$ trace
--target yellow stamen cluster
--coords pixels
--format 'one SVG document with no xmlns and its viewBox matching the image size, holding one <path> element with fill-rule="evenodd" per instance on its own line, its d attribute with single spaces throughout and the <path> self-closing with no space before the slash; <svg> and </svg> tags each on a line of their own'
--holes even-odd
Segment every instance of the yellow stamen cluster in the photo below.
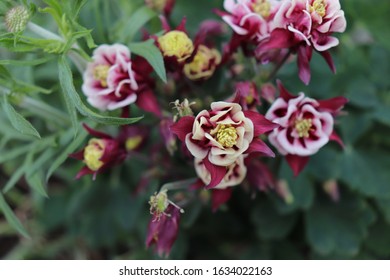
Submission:
<svg viewBox="0 0 390 280">
<path fill-rule="evenodd" d="M 216 139 L 222 146 L 226 148 L 230 148 L 234 146 L 237 142 L 238 137 L 236 128 L 231 125 L 223 125 L 219 124 L 215 130 L 216 130 Z"/>
<path fill-rule="evenodd" d="M 169 32 L 158 38 L 158 43 L 161 50 L 164 56 L 174 56 L 177 58 L 178 62 L 182 62 L 191 56 L 194 50 L 193 41 L 183 32 L 174 30 Z"/>
<path fill-rule="evenodd" d="M 297 132 L 300 138 L 305 137 L 305 138 L 309 137 L 309 133 L 311 129 L 312 125 L 312 120 L 310 119 L 300 119 L 295 121 L 295 129 Z"/>
<path fill-rule="evenodd" d="M 312 3 L 314 4 L 310 6 L 310 13 L 316 12 L 320 17 L 324 17 L 326 14 L 326 4 L 325 0 L 316 0 Z"/>
<path fill-rule="evenodd" d="M 88 143 L 84 150 L 84 162 L 90 170 L 95 171 L 102 167 L 104 163 L 99 159 L 103 156 L 103 155 L 105 147 L 104 141 L 100 139 L 92 138 Z"/>
<path fill-rule="evenodd" d="M 98 65 L 94 67 L 93 71 L 93 75 L 94 79 L 100 81 L 102 87 L 107 87 L 107 80 L 108 74 L 110 67 L 109 65 Z"/>
<path fill-rule="evenodd" d="M 194 58 L 191 62 L 186 64 L 184 67 L 184 72 L 187 78 L 192 80 L 205 79 L 211 77 L 215 70 L 217 65 L 221 62 L 221 56 L 219 52 L 215 49 L 211 49 L 203 45 L 199 45 L 198 49 Z"/>
<path fill-rule="evenodd" d="M 264 18 L 267 18 L 270 14 L 271 9 L 271 5 L 268 0 L 255 0 L 253 4 L 252 3 L 252 8 L 254 12 L 260 15 Z"/>
</svg>

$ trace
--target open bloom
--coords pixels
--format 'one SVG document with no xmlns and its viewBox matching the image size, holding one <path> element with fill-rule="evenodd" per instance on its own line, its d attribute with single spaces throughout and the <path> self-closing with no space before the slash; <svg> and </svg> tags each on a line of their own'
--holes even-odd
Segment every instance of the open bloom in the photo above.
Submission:
<svg viewBox="0 0 390 280">
<path fill-rule="evenodd" d="M 288 48 L 297 52 L 298 58 L 299 76 L 304 83 L 308 84 L 310 80 L 310 72 L 309 63 L 311 59 L 313 49 L 319 52 L 325 59 L 333 72 L 335 69 L 331 57 L 327 50 L 338 45 L 339 40 L 331 35 L 335 32 L 344 32 L 346 28 L 346 22 L 345 17 L 340 5 L 339 0 L 285 0 L 276 13 L 272 22 L 271 27 L 272 31 L 268 39 L 261 42 L 256 51 L 258 56 L 272 49 L 279 49 Z"/>
<path fill-rule="evenodd" d="M 151 73 L 152 69 L 143 58 L 138 58 L 134 62 L 130 57 L 130 50 L 125 46 L 118 43 L 113 45 L 101 45 L 94 50 L 91 63 L 89 63 L 83 77 L 84 81 L 82 88 L 83 92 L 87 96 L 87 100 L 92 106 L 101 110 L 113 110 L 124 107 L 135 102 L 141 109 L 152 112 L 158 115 L 160 114 L 159 108 L 157 101 L 150 88 L 151 81 L 147 76 Z"/>
<path fill-rule="evenodd" d="M 213 102 L 211 105 L 211 110 L 203 110 L 195 117 L 189 116 L 183 117 L 171 127 L 172 130 L 186 146 L 190 153 L 197 159 L 202 161 L 211 176 L 211 180 L 207 187 L 212 188 L 218 185 L 223 179 L 228 171 L 227 167 L 235 163 L 240 156 L 255 152 L 268 156 L 274 156 L 273 152 L 269 148 L 258 136 L 275 128 L 277 125 L 269 121 L 257 112 L 251 111 L 242 111 L 242 107 L 238 103 L 224 102 Z"/>
<path fill-rule="evenodd" d="M 302 170 L 307 161 L 309 156 L 314 154 L 330 140 L 335 140 L 340 141 L 333 128 L 334 124 L 334 117 L 339 110 L 345 105 L 347 99 L 343 97 L 338 97 L 327 100 L 318 101 L 309 97 L 305 97 L 304 93 L 300 93 L 299 96 L 293 96 L 279 83 L 280 97 L 276 99 L 266 114 L 266 118 L 280 125 L 269 134 L 269 141 L 281 154 L 285 155 L 296 176 Z"/>
</svg>

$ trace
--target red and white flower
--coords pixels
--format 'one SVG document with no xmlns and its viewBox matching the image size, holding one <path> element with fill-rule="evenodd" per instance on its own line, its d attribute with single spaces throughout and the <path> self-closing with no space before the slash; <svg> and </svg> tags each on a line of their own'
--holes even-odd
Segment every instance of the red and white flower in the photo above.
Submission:
<svg viewBox="0 0 390 280">
<path fill-rule="evenodd" d="M 333 128 L 334 124 L 334 117 L 345 104 L 348 100 L 343 97 L 338 97 L 326 100 L 318 101 L 309 97 L 305 97 L 304 93 L 300 93 L 299 96 L 293 96 L 286 90 L 280 82 L 278 82 L 280 93 L 280 97 L 276 99 L 264 117 L 280 125 L 276 128 L 268 136 L 270 142 L 278 150 L 280 154 L 285 155 L 287 160 L 294 171 L 295 176 L 301 171 L 307 162 L 309 156 L 317 153 L 319 149 L 329 142 L 329 140 L 335 140 L 341 143 L 340 139 L 335 132 Z"/>
<path fill-rule="evenodd" d="M 339 40 L 331 35 L 335 32 L 344 32 L 346 28 L 346 22 L 345 17 L 340 5 L 339 0 L 288 0 L 283 2 L 277 11 L 271 24 L 271 33 L 268 39 L 261 42 L 256 51 L 258 56 L 272 49 L 279 49 L 288 48 L 298 53 L 298 57 L 299 75 L 302 81 L 307 84 L 310 80 L 310 72 L 309 63 L 311 59 L 313 49 L 319 52 L 325 59 L 333 72 L 335 69 L 330 55 L 328 52 L 329 49 L 338 45 Z"/>
<path fill-rule="evenodd" d="M 171 127 L 172 130 L 186 146 L 190 153 L 197 159 L 203 162 L 206 169 L 210 172 L 211 180 L 206 188 L 215 188 L 223 179 L 228 171 L 227 167 L 235 163 L 238 159 L 242 155 L 256 152 L 268 156 L 274 156 L 274 153 L 269 148 L 258 136 L 266 132 L 273 130 L 277 125 L 269 121 L 257 112 L 251 111 L 243 111 L 241 106 L 237 103 L 225 102 L 213 102 L 211 105 L 211 110 L 203 110 L 195 117 L 189 116 L 183 117 Z"/>
<path fill-rule="evenodd" d="M 160 110 L 157 101 L 150 88 L 151 81 L 148 77 L 152 69 L 143 58 L 138 57 L 136 62 L 132 60 L 130 50 L 125 46 L 121 44 L 116 44 L 112 45 L 101 45 L 93 51 L 92 62 L 88 64 L 83 78 L 84 82 L 82 86 L 82 90 L 87 97 L 87 100 L 92 106 L 101 110 L 114 110 L 135 103 L 142 109 L 160 115 Z"/>
</svg>

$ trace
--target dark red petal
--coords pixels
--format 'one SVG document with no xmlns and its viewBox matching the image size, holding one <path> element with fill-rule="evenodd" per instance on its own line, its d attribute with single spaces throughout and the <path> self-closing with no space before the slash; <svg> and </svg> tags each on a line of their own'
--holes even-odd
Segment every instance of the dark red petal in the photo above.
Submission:
<svg viewBox="0 0 390 280">
<path fill-rule="evenodd" d="M 78 179 L 85 175 L 89 174 L 93 174 L 96 172 L 91 170 L 86 166 L 84 166 L 77 174 L 75 178 L 76 179 Z"/>
<path fill-rule="evenodd" d="M 320 52 L 321 56 L 323 57 L 333 73 L 336 73 L 336 69 L 334 64 L 333 61 L 333 60 L 329 51 L 322 51 L 324 52 Z"/>
<path fill-rule="evenodd" d="M 271 49 L 280 49 L 289 48 L 295 45 L 296 43 L 294 42 L 292 33 L 286 29 L 278 28 L 272 31 L 268 40 L 261 43 L 259 45 L 256 50 L 256 53 L 267 51 Z"/>
<path fill-rule="evenodd" d="M 211 190 L 212 192 L 212 198 L 211 196 L 212 204 L 212 211 L 215 212 L 221 205 L 225 203 L 231 198 L 232 192 L 232 188 L 228 188 L 224 189 L 215 189 Z"/>
<path fill-rule="evenodd" d="M 320 108 L 323 109 L 329 110 L 330 112 L 335 113 L 341 109 L 349 100 L 347 98 L 343 97 L 335 97 L 333 98 L 332 98 L 324 100 L 320 100 L 318 101 L 319 105 Z"/>
<path fill-rule="evenodd" d="M 297 60 L 299 72 L 299 76 L 302 81 L 303 81 L 305 85 L 308 85 L 310 81 L 311 76 L 310 69 L 310 63 L 309 65 L 311 54 L 306 47 L 302 46 L 298 48 L 298 54 L 297 52 L 298 57 Z"/>
<path fill-rule="evenodd" d="M 307 163 L 310 157 L 306 156 L 300 156 L 288 154 L 285 157 L 289 165 L 293 171 L 294 175 L 294 176 L 298 176 L 301 171 L 303 170 Z"/>
<path fill-rule="evenodd" d="M 185 138 L 188 133 L 191 133 L 193 125 L 195 118 L 192 116 L 185 116 L 181 118 L 177 122 L 173 124 L 170 128 L 172 132 L 172 133 L 176 134 L 179 139 L 183 142 L 185 141 Z"/>
<path fill-rule="evenodd" d="M 160 15 L 159 17 L 162 25 L 162 28 L 165 30 L 163 31 L 169 32 L 171 29 L 169 25 L 168 21 L 164 15 Z"/>
<path fill-rule="evenodd" d="M 255 137 L 261 135 L 261 134 L 269 132 L 280 126 L 277 124 L 272 122 L 259 113 L 254 111 L 245 111 L 244 113 L 245 117 L 249 118 L 252 122 L 254 126 L 254 135 Z"/>
<path fill-rule="evenodd" d="M 277 84 L 279 91 L 280 96 L 283 100 L 287 102 L 291 99 L 293 99 L 297 97 L 293 95 L 285 88 L 280 80 L 277 80 Z"/>
<path fill-rule="evenodd" d="M 211 179 L 210 183 L 206 186 L 205 187 L 206 189 L 210 189 L 215 187 L 221 182 L 225 175 L 226 175 L 227 171 L 226 167 L 222 166 L 219 166 L 212 164 L 209 160 L 207 156 L 203 161 L 204 164 L 206 168 L 210 173 L 211 177 Z"/>
<path fill-rule="evenodd" d="M 254 138 L 253 140 L 246 151 L 244 152 L 248 154 L 251 153 L 259 153 L 262 155 L 270 157 L 275 157 L 275 155 L 273 151 L 259 138 Z"/>
<path fill-rule="evenodd" d="M 136 102 L 137 106 L 145 111 L 150 112 L 154 114 L 158 117 L 161 117 L 161 110 L 159 106 L 156 98 L 154 94 L 150 89 L 146 89 L 138 94 Z"/>
<path fill-rule="evenodd" d="M 95 130 L 91 128 L 85 124 L 83 124 L 83 128 L 84 126 L 85 130 L 87 130 L 89 134 L 95 137 L 102 138 L 111 139 L 113 138 L 109 135 L 105 133 Z"/>
<path fill-rule="evenodd" d="M 175 30 L 180 31 L 187 33 L 185 26 L 186 24 L 186 20 L 187 20 L 185 16 L 184 16 L 181 21 L 179 25 Z"/>
<path fill-rule="evenodd" d="M 75 153 L 69 154 L 68 156 L 75 159 L 82 160 L 84 159 L 84 149 L 81 150 Z"/>
<path fill-rule="evenodd" d="M 334 141 L 337 142 L 343 149 L 345 146 L 342 140 L 339 136 L 335 131 L 333 131 L 329 138 L 332 141 Z"/>
</svg>

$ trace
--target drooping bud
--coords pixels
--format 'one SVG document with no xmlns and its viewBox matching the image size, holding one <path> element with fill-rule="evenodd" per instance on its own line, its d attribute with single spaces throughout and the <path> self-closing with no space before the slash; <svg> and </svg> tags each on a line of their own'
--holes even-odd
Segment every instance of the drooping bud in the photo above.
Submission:
<svg viewBox="0 0 390 280">
<path fill-rule="evenodd" d="M 173 154 L 177 148 L 176 139 L 175 135 L 172 132 L 170 128 L 173 124 L 174 123 L 172 118 L 165 118 L 160 121 L 160 127 L 159 125 L 161 135 L 165 144 L 166 148 L 170 155 L 174 155 Z"/>
<path fill-rule="evenodd" d="M 20 5 L 12 8 L 5 14 L 5 23 L 8 31 L 10 32 L 17 33 L 22 31 L 25 29 L 30 18 L 30 13 L 28 9 L 24 6 Z"/>
<path fill-rule="evenodd" d="M 275 190 L 278 194 L 287 204 L 291 204 L 294 202 L 294 198 L 289 188 L 288 182 L 285 180 L 278 180 L 275 187 Z"/>
<path fill-rule="evenodd" d="M 334 202 L 338 202 L 340 198 L 340 195 L 338 185 L 336 180 L 332 179 L 330 179 L 323 183 L 323 188 L 324 190 L 330 197 Z"/>
</svg>

